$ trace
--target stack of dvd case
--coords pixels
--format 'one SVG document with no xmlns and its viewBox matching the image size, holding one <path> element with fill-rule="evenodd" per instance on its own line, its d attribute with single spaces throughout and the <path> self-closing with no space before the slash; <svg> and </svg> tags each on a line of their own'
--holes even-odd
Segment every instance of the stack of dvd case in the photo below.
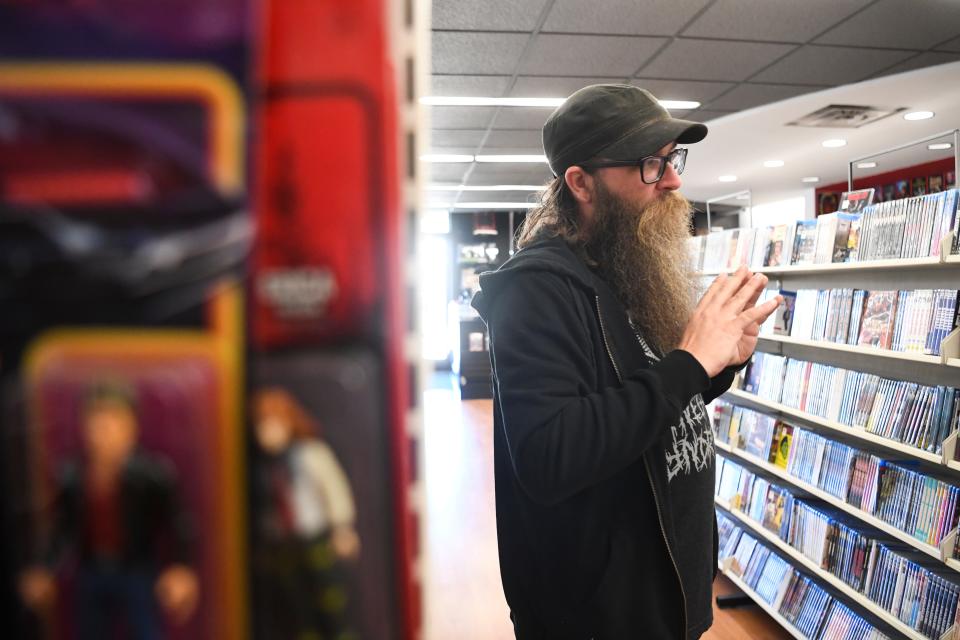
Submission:
<svg viewBox="0 0 960 640">
<path fill-rule="evenodd" d="M 883 378 L 878 375 L 764 353 L 755 353 L 741 383 L 741 388 L 762 398 L 851 427 L 865 430 L 885 438 L 934 453 L 940 453 L 943 440 L 960 426 L 960 391 L 954 387 L 924 385 L 907 381 Z"/>
<path fill-rule="evenodd" d="M 955 188 L 946 191 L 876 204 L 865 208 L 861 214 L 839 213 L 823 215 L 813 220 L 802 220 L 789 224 L 756 228 L 726 229 L 690 239 L 688 247 L 691 265 L 697 270 L 710 272 L 735 269 L 743 263 L 753 269 L 784 266 L 868 261 L 886 259 L 939 257 L 941 240 L 949 232 L 954 231 L 953 254 L 958 252 L 957 235 L 960 219 L 957 213 L 959 196 Z"/>
<path fill-rule="evenodd" d="M 856 289 L 803 289 L 795 292 L 779 291 L 780 295 L 795 296 L 792 318 L 783 331 L 777 331 L 771 323 L 764 323 L 760 333 L 787 335 L 798 339 L 867 346 L 895 351 L 940 355 L 942 341 L 958 324 L 958 289 L 940 289 L 868 291 Z"/>
</svg>

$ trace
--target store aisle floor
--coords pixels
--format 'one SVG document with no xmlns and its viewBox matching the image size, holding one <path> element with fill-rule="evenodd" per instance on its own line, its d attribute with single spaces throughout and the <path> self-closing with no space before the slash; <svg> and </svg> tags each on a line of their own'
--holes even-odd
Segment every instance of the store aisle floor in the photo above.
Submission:
<svg viewBox="0 0 960 640">
<path fill-rule="evenodd" d="M 427 507 L 424 556 L 425 640 L 512 640 L 513 636 L 499 578 L 495 526 L 492 435 L 492 402 L 488 400 L 461 401 L 451 376 L 437 374 L 432 380 L 424 398 L 425 432 L 424 478 Z M 791 637 L 758 607 L 750 606 L 740 609 L 720 611 L 715 608 L 714 627 L 703 636 L 703 640 L 777 640 Z M 716 594 L 736 591 L 730 582 L 720 579 L 715 586 Z"/>
</svg>

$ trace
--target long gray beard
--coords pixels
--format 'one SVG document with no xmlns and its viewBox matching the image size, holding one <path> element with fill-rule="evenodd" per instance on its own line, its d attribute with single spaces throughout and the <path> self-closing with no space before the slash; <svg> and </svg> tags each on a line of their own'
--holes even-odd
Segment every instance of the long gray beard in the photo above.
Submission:
<svg viewBox="0 0 960 640">
<path fill-rule="evenodd" d="M 598 270 L 620 299 L 634 324 L 648 342 L 663 353 L 673 350 L 679 343 L 694 306 L 695 278 L 689 267 L 686 242 L 690 235 L 690 203 L 677 192 L 668 192 L 644 207 L 639 207 L 613 194 L 597 181 L 596 220 L 585 249 L 598 264 Z"/>
</svg>

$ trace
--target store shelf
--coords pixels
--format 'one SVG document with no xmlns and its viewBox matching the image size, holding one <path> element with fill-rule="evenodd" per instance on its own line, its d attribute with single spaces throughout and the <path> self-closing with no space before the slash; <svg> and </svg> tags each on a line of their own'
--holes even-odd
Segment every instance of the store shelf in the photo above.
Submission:
<svg viewBox="0 0 960 640">
<path fill-rule="evenodd" d="M 891 360 L 900 360 L 935 365 L 944 365 L 944 359 L 940 356 L 929 355 L 912 352 L 901 352 L 858 345 L 852 345 L 823 341 L 817 341 L 794 338 L 789 336 L 773 335 L 761 335 L 757 337 L 763 341 L 843 353 L 850 353 Z M 956 362 L 952 366 L 960 367 L 960 359 L 950 359 L 946 362 Z"/>
<path fill-rule="evenodd" d="M 724 569 L 721 562 L 719 567 L 721 572 L 739 589 L 759 606 L 789 633 L 795 638 L 799 640 L 807 640 L 807 637 L 788 621 L 775 609 L 770 605 L 735 573 Z"/>
<path fill-rule="evenodd" d="M 903 637 L 919 640 L 926 640 L 926 636 L 909 627 L 864 595 L 858 592 L 837 577 L 822 568 L 782 540 L 737 510 L 726 510 L 721 503 L 717 502 L 732 517 L 736 519 L 754 536 L 762 538 L 780 550 L 794 563 L 844 595 L 850 603 L 854 603 L 903 635 Z"/>
<path fill-rule="evenodd" d="M 715 446 L 732 458 L 737 458 L 772 475 L 784 480 L 791 485 L 818 498 L 901 541 L 930 556 L 945 562 L 943 558 L 939 547 L 925 543 L 896 528 L 880 519 L 857 508 L 819 488 L 795 477 L 782 468 L 760 459 L 753 455 L 734 448 L 720 441 L 716 441 Z"/>
<path fill-rule="evenodd" d="M 877 260 L 860 262 L 795 265 L 776 267 L 764 267 L 752 270 L 756 273 L 761 273 L 769 275 L 812 274 L 821 274 L 851 271 L 888 271 L 917 268 L 928 268 L 942 265 L 946 268 L 955 268 L 960 265 L 960 256 L 949 256 L 944 258 L 938 256 L 918 258 L 882 260 Z M 723 273 L 733 273 L 736 269 L 727 269 L 718 271 L 701 271 L 697 275 L 708 276 L 714 276 Z"/>
<path fill-rule="evenodd" d="M 959 469 L 960 468 L 946 465 L 941 455 L 922 450 L 866 431 L 865 429 L 852 427 L 822 418 L 813 414 L 792 408 L 777 402 L 768 401 L 756 395 L 736 389 L 730 389 L 723 395 L 759 406 L 778 413 L 784 417 L 798 419 L 821 428 L 840 433 L 851 438 L 870 443 L 896 453 L 910 456 L 914 458 L 937 464 L 944 468 Z"/>
</svg>

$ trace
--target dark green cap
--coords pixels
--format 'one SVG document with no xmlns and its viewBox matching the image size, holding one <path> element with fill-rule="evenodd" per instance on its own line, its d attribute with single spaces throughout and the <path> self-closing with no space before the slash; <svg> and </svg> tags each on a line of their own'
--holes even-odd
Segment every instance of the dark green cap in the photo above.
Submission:
<svg viewBox="0 0 960 640">
<path fill-rule="evenodd" d="M 590 85 L 575 92 L 549 116 L 542 130 L 543 147 L 551 170 L 555 176 L 561 175 L 570 167 L 597 157 L 616 160 L 633 160 L 654 154 L 665 145 L 672 142 L 687 144 L 701 141 L 707 135 L 707 127 L 703 124 L 671 117 L 669 113 L 649 91 L 634 86 L 617 84 Z"/>
</svg>

